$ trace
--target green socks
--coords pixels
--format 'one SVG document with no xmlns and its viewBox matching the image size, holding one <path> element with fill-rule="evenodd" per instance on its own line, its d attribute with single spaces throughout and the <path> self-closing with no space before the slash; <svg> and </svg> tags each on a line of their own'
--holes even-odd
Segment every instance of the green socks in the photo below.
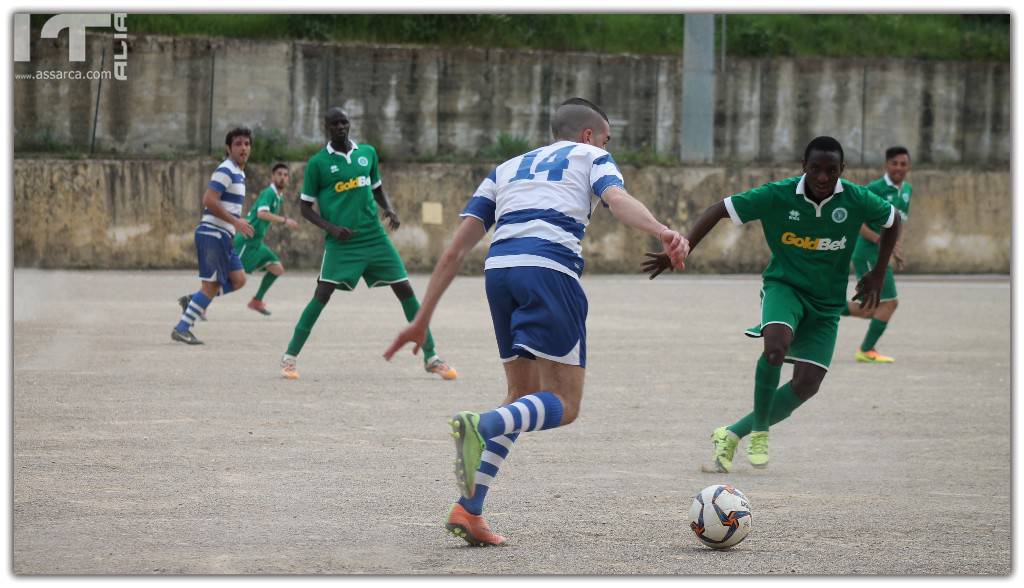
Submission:
<svg viewBox="0 0 1024 588">
<path fill-rule="evenodd" d="M 408 298 L 400 301 L 403 311 L 408 322 L 413 321 L 420 307 L 417 299 L 414 295 Z M 424 363 L 436 356 L 435 346 L 431 333 L 428 328 L 426 340 L 422 348 L 424 353 Z"/>
<path fill-rule="evenodd" d="M 758 360 L 755 375 L 754 400 L 754 413 L 753 431 L 769 431 L 772 397 L 778 386 L 781 374 L 782 366 L 774 366 L 769 363 L 766 357 L 763 353 Z"/>
<path fill-rule="evenodd" d="M 287 350 L 287 354 L 293 356 L 297 356 L 301 350 L 310 334 L 313 327 L 325 306 L 326 305 L 315 298 L 313 298 L 307 305 L 300 317 L 299 321 L 295 328 L 292 340 L 290 342 Z"/>
<path fill-rule="evenodd" d="M 258 300 L 262 300 L 264 296 L 278 276 L 270 272 L 266 272 L 261 282 L 254 299 Z"/>
<path fill-rule="evenodd" d="M 776 390 L 772 398 L 770 420 L 770 425 L 774 425 L 789 417 L 795 409 L 804 402 L 796 396 L 790 381 Z M 750 434 L 754 427 L 754 413 L 752 412 L 726 428 L 741 438 Z"/>
<path fill-rule="evenodd" d="M 872 318 L 867 333 L 861 345 L 860 349 L 862 352 L 866 352 L 874 348 L 877 342 L 887 328 L 887 322 Z"/>
</svg>

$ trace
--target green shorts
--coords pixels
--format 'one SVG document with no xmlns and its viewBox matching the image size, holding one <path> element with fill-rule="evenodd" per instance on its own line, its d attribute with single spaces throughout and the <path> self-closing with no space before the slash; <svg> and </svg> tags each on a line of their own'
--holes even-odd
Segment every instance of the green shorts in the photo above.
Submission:
<svg viewBox="0 0 1024 588">
<path fill-rule="evenodd" d="M 887 266 L 882 289 L 880 295 L 879 302 L 898 299 L 893 270 L 891 266 Z M 877 258 L 860 258 L 854 257 L 851 261 L 858 281 L 869 271 L 874 267 Z"/>
<path fill-rule="evenodd" d="M 839 310 L 825 311 L 812 304 L 798 291 L 786 284 L 775 281 L 765 281 L 761 291 L 762 319 L 758 326 L 745 331 L 746 336 L 758 338 L 762 336 L 761 331 L 767 324 L 780 323 L 787 325 L 793 333 L 793 339 L 785 357 L 787 363 L 802 362 L 813 364 L 828 370 L 834 350 L 837 336 L 839 319 Z"/>
<path fill-rule="evenodd" d="M 409 279 L 406 270 L 397 250 L 389 239 L 385 237 L 361 244 L 336 244 L 331 241 L 327 241 L 318 280 L 336 284 L 339 289 L 353 290 L 361 277 L 369 288 L 397 283 Z"/>
<path fill-rule="evenodd" d="M 265 270 L 268 265 L 281 262 L 279 258 L 267 245 L 260 241 L 255 241 L 235 240 L 234 247 L 236 252 L 241 260 L 245 273 L 251 273 L 257 270 Z"/>
</svg>

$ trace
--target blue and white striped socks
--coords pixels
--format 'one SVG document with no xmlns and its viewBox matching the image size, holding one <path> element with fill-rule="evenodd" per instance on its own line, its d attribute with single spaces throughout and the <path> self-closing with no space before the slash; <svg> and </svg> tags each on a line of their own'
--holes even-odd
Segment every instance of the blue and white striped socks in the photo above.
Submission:
<svg viewBox="0 0 1024 588">
<path fill-rule="evenodd" d="M 189 303 L 175 328 L 179 332 L 183 332 L 187 331 L 192 327 L 199 315 L 203 313 L 211 301 L 202 291 L 198 291 L 191 295 Z"/>
<path fill-rule="evenodd" d="M 473 498 L 460 497 L 459 502 L 469 513 L 476 515 L 481 514 L 486 495 L 498 472 L 508 455 L 514 443 L 518 437 L 520 433 L 513 433 L 506 435 L 500 435 L 486 441 L 486 448 L 481 457 L 481 463 L 475 475 L 475 489 Z"/>
<path fill-rule="evenodd" d="M 543 391 L 522 397 L 510 404 L 501 406 L 494 410 L 479 414 L 478 431 L 485 440 L 501 435 L 518 432 L 543 430 L 558 427 L 562 419 L 563 407 L 559 398 L 553 392 Z"/>
</svg>

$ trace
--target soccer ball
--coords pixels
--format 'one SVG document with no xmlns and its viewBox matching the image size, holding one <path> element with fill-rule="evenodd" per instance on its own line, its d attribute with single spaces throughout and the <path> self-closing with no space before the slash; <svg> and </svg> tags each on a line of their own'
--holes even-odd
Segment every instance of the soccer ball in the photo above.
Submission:
<svg viewBox="0 0 1024 588">
<path fill-rule="evenodd" d="M 743 493 L 730 485 L 710 485 L 695 496 L 689 511 L 690 525 L 697 538 L 705 545 L 714 549 L 727 549 L 741 542 L 751 531 L 751 512 L 749 502 Z"/>
</svg>

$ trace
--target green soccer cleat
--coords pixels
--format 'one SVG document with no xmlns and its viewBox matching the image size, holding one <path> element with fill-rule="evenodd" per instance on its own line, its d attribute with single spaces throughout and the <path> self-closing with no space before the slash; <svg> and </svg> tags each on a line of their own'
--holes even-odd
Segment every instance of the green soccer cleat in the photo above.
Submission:
<svg viewBox="0 0 1024 588">
<path fill-rule="evenodd" d="M 480 465 L 482 454 L 485 448 L 485 441 L 477 430 L 479 414 L 467 411 L 461 411 L 449 421 L 452 430 L 451 434 L 455 441 L 456 456 L 455 463 L 455 471 L 457 484 L 463 497 L 472 498 L 475 493 L 475 474 Z"/>
<path fill-rule="evenodd" d="M 756 431 L 751 433 L 749 441 L 747 445 L 746 451 L 748 459 L 752 466 L 759 468 L 767 467 L 769 461 L 768 448 L 768 439 L 769 433 L 766 431 Z"/>
<path fill-rule="evenodd" d="M 732 461 L 736 448 L 739 442 L 739 437 L 724 426 L 718 428 L 713 431 L 711 438 L 714 445 L 714 456 L 712 465 L 702 465 L 702 471 L 709 473 L 728 473 L 731 471 Z"/>
</svg>

